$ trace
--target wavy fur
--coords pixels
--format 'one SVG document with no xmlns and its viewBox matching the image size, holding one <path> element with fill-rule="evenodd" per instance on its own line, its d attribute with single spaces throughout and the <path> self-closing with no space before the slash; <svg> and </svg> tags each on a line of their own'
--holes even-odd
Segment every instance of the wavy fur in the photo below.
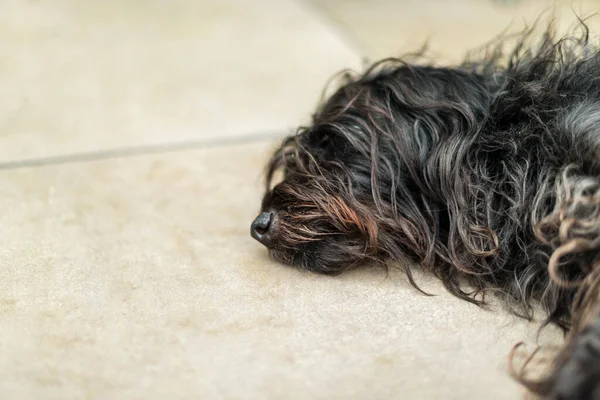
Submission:
<svg viewBox="0 0 600 400">
<path fill-rule="evenodd" d="M 594 318 L 598 315 L 600 270 L 600 49 L 590 42 L 587 28 L 582 21 L 580 32 L 557 40 L 551 26 L 537 42 L 532 40 L 532 31 L 525 32 L 507 57 L 503 56 L 504 41 L 488 46 L 483 56 L 467 59 L 462 65 L 451 67 L 411 64 L 398 59 L 381 60 L 359 76 L 346 75 L 339 89 L 320 105 L 310 124 L 286 139 L 271 159 L 267 175 L 268 186 L 262 207 L 278 216 L 270 255 L 283 262 L 320 273 L 337 274 L 367 262 L 400 262 L 414 285 L 410 271 L 417 265 L 435 274 L 452 294 L 479 305 L 486 305 L 485 294 L 492 293 L 502 298 L 514 313 L 530 319 L 537 304 L 547 312 L 547 323 L 556 323 L 570 333 L 571 347 L 586 328 L 600 342 L 600 327 Z M 534 392 L 551 397 L 558 384 L 560 372 L 574 350 L 568 345 L 546 381 L 534 383 L 521 379 Z M 275 185 L 275 172 L 283 171 L 283 180 Z"/>
</svg>

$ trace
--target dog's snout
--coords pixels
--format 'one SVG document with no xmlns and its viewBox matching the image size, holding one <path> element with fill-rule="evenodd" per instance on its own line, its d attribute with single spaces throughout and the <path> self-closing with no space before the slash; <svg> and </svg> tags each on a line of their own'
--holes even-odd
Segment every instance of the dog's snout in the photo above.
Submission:
<svg viewBox="0 0 600 400">
<path fill-rule="evenodd" d="M 271 212 L 263 212 L 254 220 L 251 226 L 251 236 L 258 241 L 267 247 L 270 247 L 272 243 L 272 234 L 274 222 L 274 214 Z"/>
</svg>

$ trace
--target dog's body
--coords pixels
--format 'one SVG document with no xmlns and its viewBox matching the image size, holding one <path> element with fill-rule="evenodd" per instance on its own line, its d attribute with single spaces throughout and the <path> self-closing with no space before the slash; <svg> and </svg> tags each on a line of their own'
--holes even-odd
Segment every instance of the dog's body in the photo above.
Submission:
<svg viewBox="0 0 600 400">
<path fill-rule="evenodd" d="M 504 66 L 500 66 L 497 52 L 477 63 L 468 62 L 456 68 L 409 65 L 397 60 L 382 61 L 358 78 L 350 78 L 317 110 L 311 126 L 286 139 L 269 166 L 268 187 L 260 215 L 253 224 L 252 235 L 266 245 L 276 260 L 332 275 L 367 261 L 413 261 L 437 275 L 452 294 L 482 305 L 486 291 L 498 293 L 517 314 L 530 318 L 536 301 L 548 312 L 548 320 L 570 331 L 569 344 L 559 357 L 553 373 L 540 383 L 528 383 L 529 389 L 553 399 L 576 394 L 600 397 L 600 243 L 600 50 L 588 43 L 586 30 L 582 37 L 554 41 L 548 32 L 536 47 L 524 52 L 520 45 Z M 283 170 L 284 180 L 271 189 L 271 181 L 276 170 Z"/>
</svg>

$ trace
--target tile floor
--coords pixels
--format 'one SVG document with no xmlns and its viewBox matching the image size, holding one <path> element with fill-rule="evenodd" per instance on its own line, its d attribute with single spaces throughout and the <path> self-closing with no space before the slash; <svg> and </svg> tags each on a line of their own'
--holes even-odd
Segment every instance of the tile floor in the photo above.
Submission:
<svg viewBox="0 0 600 400">
<path fill-rule="evenodd" d="M 544 1 L 438 0 L 254 0 L 170 0 L 3 0 L 0 4 L 0 202 L 0 238 L 0 399 L 79 399 L 516 399 L 522 392 L 506 375 L 506 355 L 520 339 L 535 345 L 537 325 L 524 323 L 498 310 L 483 311 L 447 295 L 436 281 L 420 276 L 424 287 L 438 296 L 424 297 L 411 288 L 400 273 L 385 274 L 368 268 L 333 278 L 304 274 L 271 261 L 247 231 L 259 204 L 262 166 L 277 139 L 307 119 L 327 78 L 344 67 L 359 68 L 364 60 L 415 50 L 429 36 L 440 60 L 457 60 L 466 49 L 488 39 L 512 21 L 519 23 L 552 4 Z M 549 330 L 539 339 L 545 344 L 559 341 L 557 331 Z M 577 2 L 580 11 L 595 11 L 600 2 Z"/>
</svg>

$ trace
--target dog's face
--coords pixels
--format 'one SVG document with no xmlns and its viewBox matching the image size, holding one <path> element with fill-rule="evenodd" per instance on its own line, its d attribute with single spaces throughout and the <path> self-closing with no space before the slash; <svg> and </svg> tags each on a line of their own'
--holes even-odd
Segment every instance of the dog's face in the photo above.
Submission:
<svg viewBox="0 0 600 400">
<path fill-rule="evenodd" d="M 262 203 L 262 211 L 252 225 L 251 235 L 265 245 L 273 258 L 284 263 L 327 274 L 336 274 L 367 260 L 376 258 L 377 248 L 378 225 L 373 214 L 370 156 L 363 151 L 369 143 L 357 143 L 368 139 L 361 132 L 364 116 L 357 114 L 346 93 L 342 91 L 332 97 L 313 118 L 311 127 L 301 128 L 297 134 L 285 140 L 274 154 L 269 164 L 267 175 L 267 190 Z M 279 174 L 283 178 L 277 183 L 274 177 Z"/>
<path fill-rule="evenodd" d="M 335 274 L 373 257 L 378 225 L 368 214 L 368 208 L 363 205 L 367 200 L 365 193 L 369 185 L 368 169 L 362 174 L 359 169 L 348 164 L 352 156 L 352 148 L 334 133 L 316 129 L 306 129 L 297 136 L 287 139 L 274 155 L 269 166 L 267 179 L 268 189 L 262 203 L 262 212 L 252 224 L 252 235 L 267 247 L 272 257 L 282 262 L 303 268 L 329 274 Z M 274 181 L 277 172 L 284 176 L 280 182 Z"/>
</svg>

